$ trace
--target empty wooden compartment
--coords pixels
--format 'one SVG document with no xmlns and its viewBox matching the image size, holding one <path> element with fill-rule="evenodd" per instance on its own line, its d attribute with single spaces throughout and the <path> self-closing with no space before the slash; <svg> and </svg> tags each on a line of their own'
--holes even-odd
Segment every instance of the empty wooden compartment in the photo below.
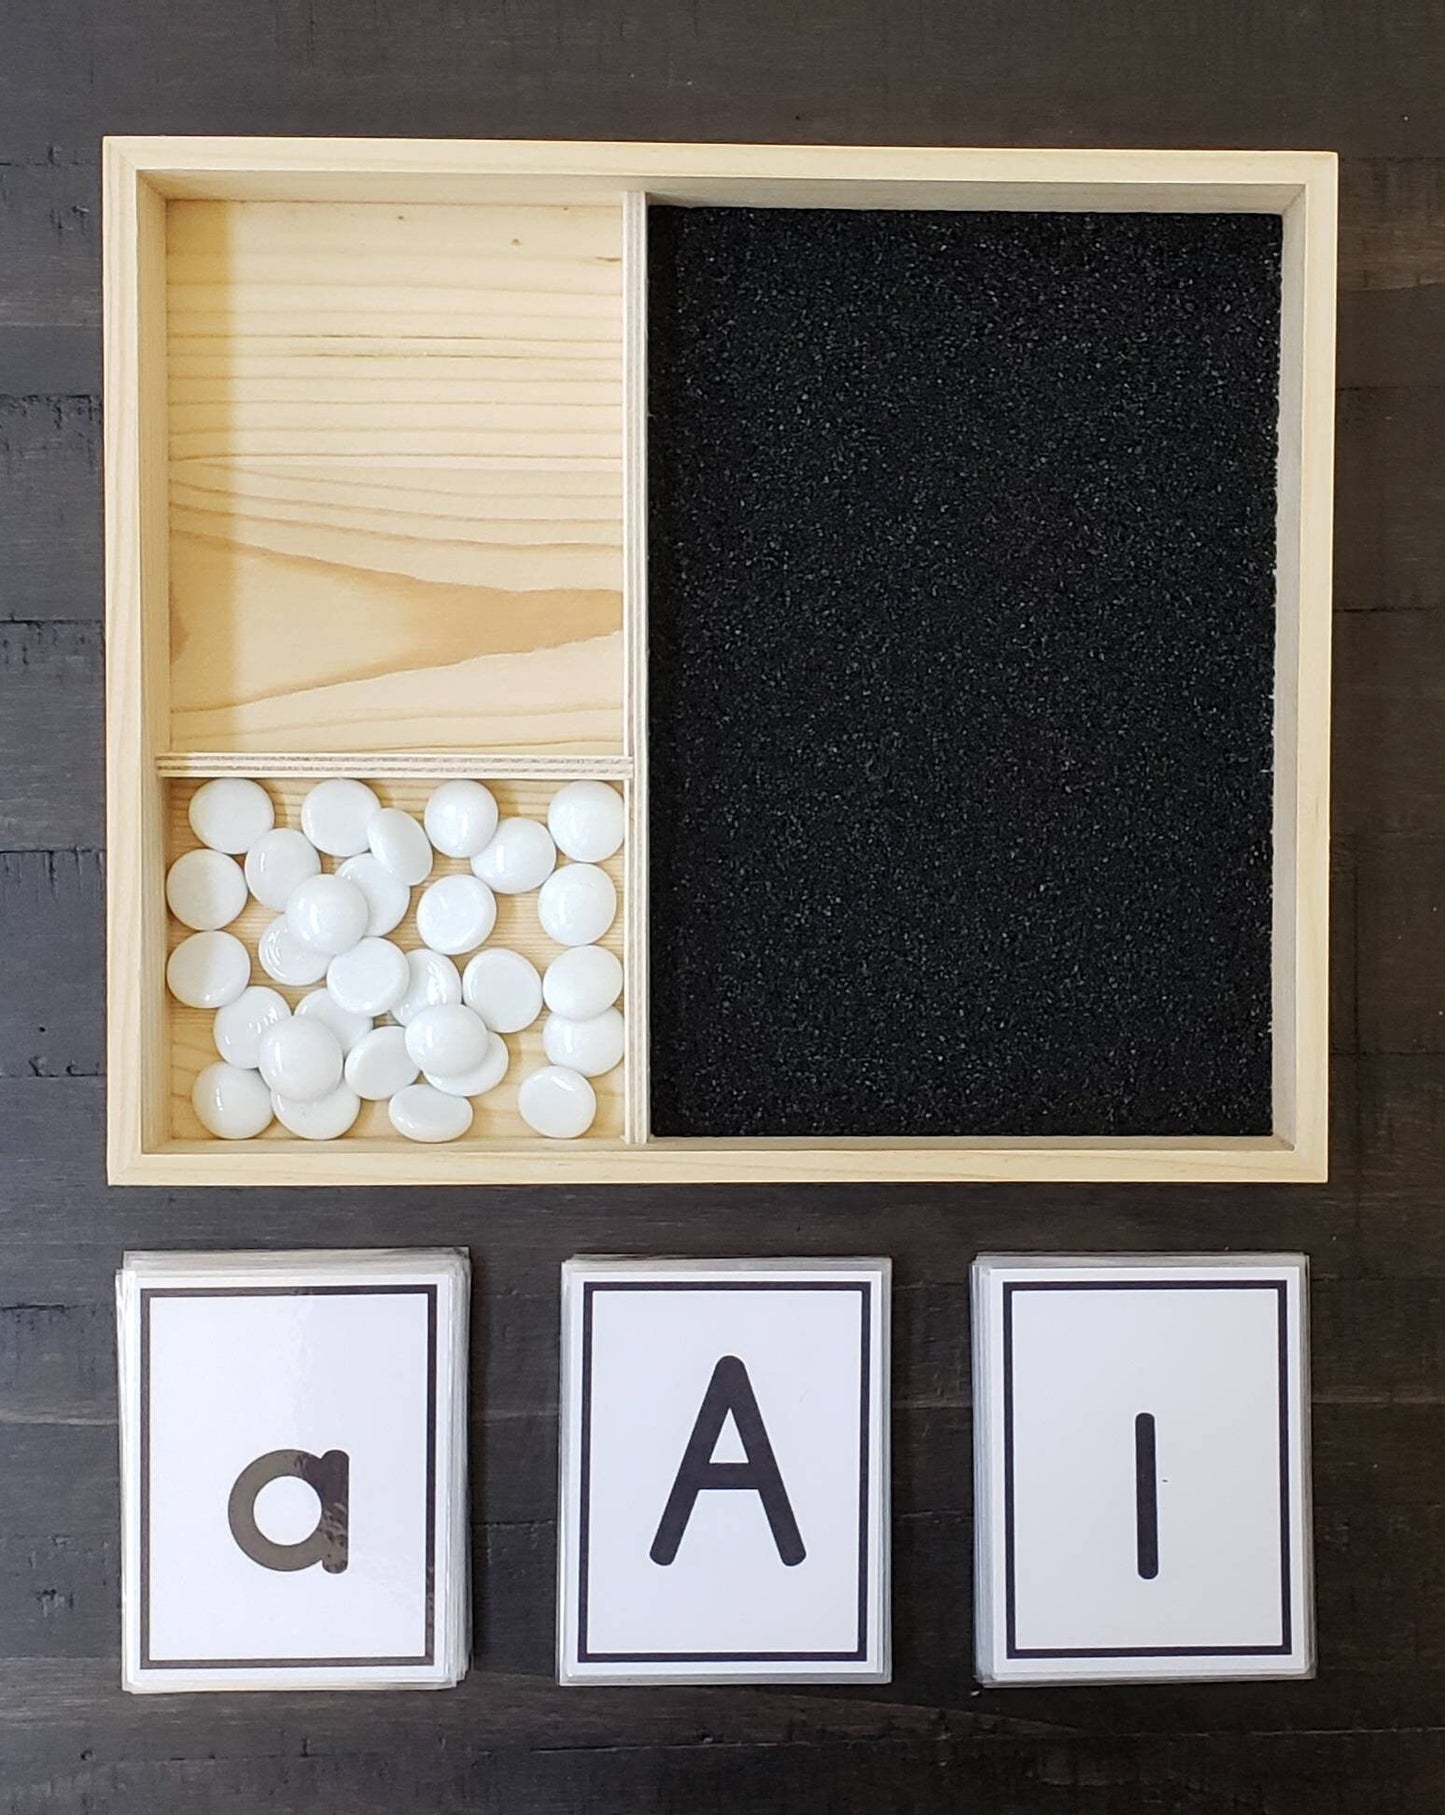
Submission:
<svg viewBox="0 0 1445 1815">
<path fill-rule="evenodd" d="M 122 1182 L 334 1183 L 733 1179 L 1311 1179 L 1325 1171 L 1328 670 L 1335 160 L 1327 153 L 1064 152 L 394 141 L 114 139 L 106 164 L 110 1176 Z M 677 728 L 648 710 L 648 205 L 765 210 L 1280 216 L 1272 670 L 1258 680 L 1273 698 L 1267 1100 L 1259 1129 L 943 1131 L 831 1126 L 669 1133 L 653 1063 L 676 1067 L 677 1041 L 656 1045 L 649 1013 L 649 958 L 669 947 L 648 906 L 677 899 L 672 841 L 650 839 L 649 727 Z M 354 774 L 414 810 L 432 784 L 454 774 L 488 779 L 505 811 L 537 812 L 565 780 L 593 776 L 621 787 L 628 811 L 613 939 L 624 962 L 627 1059 L 602 1085 L 595 1127 L 574 1143 L 540 1140 L 514 1114 L 515 1072 L 459 1143 L 415 1148 L 370 1112 L 338 1143 L 212 1141 L 191 1118 L 187 1083 L 207 1055 L 206 1017 L 167 1000 L 165 867 L 187 840 L 185 800 L 202 778 L 254 775 L 288 817 L 315 778 Z M 827 762 L 798 735 L 758 745 L 763 787 L 783 798 L 807 765 Z M 766 952 L 749 1037 L 767 1039 Z M 769 662 L 763 627 L 729 659 Z M 669 969 L 671 1026 L 691 999 Z M 668 785 L 664 810 L 683 819 L 697 806 Z M 504 938 L 525 948 L 541 935 L 519 918 Z M 670 592 L 656 613 L 668 635 L 677 621 Z M 517 1066 L 532 1058 L 536 1029 L 517 1040 Z M 801 1052 L 798 1064 L 838 1063 L 838 1055 Z"/>
</svg>

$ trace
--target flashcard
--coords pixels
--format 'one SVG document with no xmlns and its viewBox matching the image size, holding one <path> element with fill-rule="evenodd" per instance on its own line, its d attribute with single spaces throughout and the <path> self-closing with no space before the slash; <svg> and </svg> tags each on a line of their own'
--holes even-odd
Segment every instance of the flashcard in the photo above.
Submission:
<svg viewBox="0 0 1445 1815">
<path fill-rule="evenodd" d="M 640 1261 L 576 1258 L 563 1268 L 558 1670 L 560 1682 L 887 1681 L 890 1675 L 888 1481 L 889 1262 L 885 1260 Z"/>
<path fill-rule="evenodd" d="M 1304 1256 L 1232 1255 L 1213 1257 L 982 1256 L 973 1268 L 977 1655 L 981 1681 L 1004 1683 L 1309 1676 L 1313 1670 L 1313 1591 L 1309 1507 L 1307 1262 Z"/>
<path fill-rule="evenodd" d="M 447 1687 L 465 1673 L 468 1643 L 466 1448 L 468 1259 L 451 1251 L 128 1255 L 117 1281 L 123 1470 L 123 1685 L 129 1691 Z"/>
</svg>

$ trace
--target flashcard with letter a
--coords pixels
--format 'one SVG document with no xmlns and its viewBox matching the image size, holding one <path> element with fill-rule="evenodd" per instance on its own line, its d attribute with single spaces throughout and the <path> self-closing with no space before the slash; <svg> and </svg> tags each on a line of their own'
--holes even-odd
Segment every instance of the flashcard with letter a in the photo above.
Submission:
<svg viewBox="0 0 1445 1815">
<path fill-rule="evenodd" d="M 890 1676 L 888 1478 L 889 1262 L 885 1260 L 657 1261 L 576 1258 L 563 1268 L 558 1671 L 561 1683 L 888 1681 Z"/>
<path fill-rule="evenodd" d="M 468 1259 L 451 1251 L 128 1255 L 118 1279 L 124 1559 L 123 1686 L 130 1691 L 447 1687 L 465 1673 L 468 1644 L 466 1441 Z"/>
</svg>

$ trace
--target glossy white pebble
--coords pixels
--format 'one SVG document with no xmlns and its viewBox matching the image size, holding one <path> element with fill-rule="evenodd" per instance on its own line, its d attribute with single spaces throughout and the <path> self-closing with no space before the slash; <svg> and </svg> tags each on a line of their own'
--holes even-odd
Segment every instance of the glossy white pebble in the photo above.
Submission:
<svg viewBox="0 0 1445 1815">
<path fill-rule="evenodd" d="M 613 952 L 594 944 L 565 950 L 549 964 L 543 978 L 543 994 L 547 1007 L 555 1013 L 574 1020 L 586 1020 L 600 1014 L 615 1003 L 623 988 L 624 974 L 621 962 Z"/>
<path fill-rule="evenodd" d="M 422 1142 L 444 1142 L 459 1138 L 469 1130 L 473 1117 L 472 1105 L 464 1097 L 449 1096 L 427 1084 L 413 1084 L 393 1096 L 389 1104 L 389 1118 L 396 1131 L 411 1140 Z"/>
<path fill-rule="evenodd" d="M 305 948 L 290 931 L 286 916 L 282 912 L 266 927 L 257 943 L 257 956 L 263 970 L 275 981 L 288 986 L 306 986 L 317 982 L 324 976 L 328 961 L 328 955 Z"/>
<path fill-rule="evenodd" d="M 575 1070 L 551 1065 L 532 1072 L 522 1081 L 518 1094 L 518 1109 L 523 1118 L 535 1132 L 549 1138 L 572 1139 L 584 1134 L 595 1119 L 596 1099 L 592 1085 Z"/>
<path fill-rule="evenodd" d="M 603 1076 L 621 1063 L 625 1049 L 625 1021 L 618 1009 L 609 1007 L 596 1016 L 583 1020 L 574 1020 L 554 1014 L 549 1016 L 543 1030 L 543 1050 L 554 1065 L 568 1067 L 587 1077 Z"/>
<path fill-rule="evenodd" d="M 299 1016 L 319 1019 L 335 1033 L 344 1054 L 348 1054 L 364 1036 L 373 1029 L 373 1017 L 345 1009 L 323 988 L 311 992 L 298 1003 L 295 1012 Z"/>
<path fill-rule="evenodd" d="M 300 883 L 320 873 L 320 857 L 314 846 L 299 832 L 289 828 L 276 828 L 262 835 L 247 853 L 244 868 L 245 878 L 251 893 L 261 904 L 278 912 L 284 909 L 291 893 Z"/>
<path fill-rule="evenodd" d="M 334 1090 L 342 1079 L 343 1059 L 340 1043 L 334 1032 L 316 1017 L 294 1018 L 269 1026 L 261 1035 L 258 1058 L 260 1074 L 273 1091 L 290 1100 L 301 1102 L 316 1101 Z"/>
<path fill-rule="evenodd" d="M 502 819 L 493 838 L 471 861 L 473 874 L 498 893 L 513 894 L 528 892 L 539 887 L 551 873 L 556 864 L 556 850 L 550 834 L 540 822 L 525 818 Z"/>
<path fill-rule="evenodd" d="M 192 795 L 188 809 L 189 824 L 201 843 L 213 849 L 233 855 L 245 854 L 274 824 L 274 807 L 266 791 L 255 781 L 237 777 L 221 777 L 206 782 Z"/>
<path fill-rule="evenodd" d="M 347 1055 L 344 1074 L 346 1083 L 364 1100 L 378 1100 L 388 1098 L 414 1082 L 419 1074 L 419 1068 L 407 1052 L 405 1030 L 398 1026 L 373 1028 Z"/>
<path fill-rule="evenodd" d="M 368 825 L 368 838 L 371 854 L 407 886 L 419 885 L 430 873 L 433 862 L 432 846 L 423 826 L 411 815 L 397 808 L 384 808 L 373 816 Z"/>
<path fill-rule="evenodd" d="M 481 1065 L 489 1050 L 490 1031 L 472 1010 L 459 1003 L 423 1009 L 406 1026 L 407 1049 L 422 1071 L 455 1076 L 470 1071 Z"/>
<path fill-rule="evenodd" d="M 326 972 L 327 990 L 341 1007 L 356 1013 L 375 1016 L 388 1012 L 408 992 L 410 973 L 405 953 L 386 938 L 363 938 L 348 951 L 332 958 Z"/>
<path fill-rule="evenodd" d="M 406 1027 L 424 1009 L 462 1002 L 462 990 L 460 974 L 450 957 L 423 947 L 406 952 L 410 981 L 405 995 L 390 1011 L 395 1021 Z"/>
<path fill-rule="evenodd" d="M 590 864 L 571 863 L 556 871 L 543 885 L 538 896 L 538 916 L 544 932 L 557 943 L 573 947 L 591 944 L 602 937 L 612 925 L 616 913 L 617 899 L 615 885 L 606 872 Z"/>
<path fill-rule="evenodd" d="M 167 984 L 173 996 L 188 1007 L 219 1009 L 236 1000 L 248 986 L 250 977 L 250 957 L 241 941 L 229 932 L 207 931 L 190 935 L 173 950 L 167 964 Z"/>
<path fill-rule="evenodd" d="M 277 1119 L 294 1135 L 307 1140 L 332 1140 L 345 1134 L 354 1123 L 360 1110 L 360 1097 L 347 1085 L 343 1083 L 318 1099 L 298 1100 L 277 1092 L 272 1092 L 272 1106 Z"/>
<path fill-rule="evenodd" d="M 613 855 L 621 848 L 625 834 L 625 811 L 622 797 L 616 788 L 597 780 L 581 780 L 566 785 L 553 797 L 548 810 L 548 829 L 559 851 L 574 861 L 600 863 Z"/>
<path fill-rule="evenodd" d="M 191 1095 L 192 1104 L 199 1121 L 210 1134 L 227 1140 L 248 1139 L 260 1134 L 271 1123 L 273 1112 L 270 1092 L 257 1071 L 218 1061 L 205 1067 L 195 1080 Z"/>
<path fill-rule="evenodd" d="M 444 955 L 455 955 L 472 950 L 484 942 L 494 928 L 496 920 L 496 901 L 491 889 L 475 877 L 462 874 L 449 874 L 428 885 L 419 899 L 416 915 L 417 932 L 427 947 Z"/>
<path fill-rule="evenodd" d="M 469 858 L 480 852 L 492 838 L 498 826 L 498 810 L 493 794 L 482 784 L 474 780 L 458 779 L 441 783 L 429 797 L 424 810 L 424 824 L 427 835 L 438 852 L 453 858 Z"/>
<path fill-rule="evenodd" d="M 523 954 L 504 948 L 493 948 L 479 952 L 469 960 L 462 977 L 463 1001 L 479 1015 L 490 1029 L 501 1034 L 520 1032 L 535 1021 L 542 1008 L 542 981 L 534 965 Z"/>
<path fill-rule="evenodd" d="M 368 849 L 368 827 L 373 816 L 380 811 L 380 801 L 372 789 L 360 781 L 343 778 L 330 778 L 315 785 L 303 800 L 301 811 L 302 831 L 317 849 L 335 857 L 352 857 Z"/>
<path fill-rule="evenodd" d="M 487 1053 L 480 1065 L 466 1072 L 451 1074 L 425 1073 L 426 1082 L 445 1094 L 470 1098 L 482 1096 L 498 1086 L 506 1076 L 510 1061 L 510 1055 L 505 1042 L 494 1032 L 490 1037 Z"/>
<path fill-rule="evenodd" d="M 233 858 L 219 851 L 203 848 L 185 853 L 171 865 L 166 882 L 166 898 L 172 913 L 182 924 L 195 930 L 215 930 L 226 926 L 240 914 L 246 903 L 247 889 L 243 871 Z"/>
<path fill-rule="evenodd" d="M 259 1062 L 259 1040 L 267 1027 L 290 1017 L 292 1011 L 283 997 L 274 990 L 261 985 L 245 988 L 238 997 L 218 1010 L 213 1023 L 213 1039 L 220 1057 L 231 1065 L 247 1069 L 255 1069 Z"/>
<path fill-rule="evenodd" d="M 366 898 L 369 912 L 365 931 L 368 936 L 386 936 L 404 919 L 410 904 L 410 888 L 369 851 L 339 864 L 337 875 L 358 887 Z"/>
<path fill-rule="evenodd" d="M 355 884 L 337 875 L 321 874 L 301 883 L 290 893 L 285 912 L 288 926 L 299 943 L 308 949 L 332 957 L 349 950 L 364 936 L 370 910 L 365 896 Z"/>
</svg>

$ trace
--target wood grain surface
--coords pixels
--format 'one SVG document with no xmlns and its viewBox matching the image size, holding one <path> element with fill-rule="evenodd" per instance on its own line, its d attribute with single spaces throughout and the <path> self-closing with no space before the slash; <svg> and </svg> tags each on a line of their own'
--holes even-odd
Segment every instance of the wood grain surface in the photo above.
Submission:
<svg viewBox="0 0 1445 1815">
<path fill-rule="evenodd" d="M 621 459 L 621 208 L 342 205 L 181 202 L 168 206 L 166 261 L 171 625 L 170 748 L 208 750 L 406 748 L 459 745 L 482 750 L 618 751 L 622 744 Z"/>
<path fill-rule="evenodd" d="M 1437 0 L 1223 0 L 1209 7 L 1066 0 L 816 0 L 703 8 L 677 0 L 521 5 L 494 0 L 275 0 L 271 6 L 0 0 L 0 1015 L 0 1811 L 5 1815 L 453 1815 L 934 1815 L 1435 1815 L 1445 1800 L 1445 722 L 1445 33 Z M 766 1187 L 333 1191 L 107 1191 L 103 1184 L 98 138 L 105 131 L 385 133 L 990 143 L 1335 147 L 1343 153 L 1336 634 L 1331 1181 L 1322 1187 Z M 455 1694 L 126 1699 L 117 1688 L 118 1570 L 111 1276 L 123 1248 L 467 1243 L 478 1271 L 472 1394 L 478 1667 Z M 1310 1684 L 979 1692 L 971 1677 L 971 1538 L 966 1276 L 975 1252 L 1008 1248 L 1304 1249 L 1313 1263 L 1316 1526 L 1321 1675 Z M 892 1254 L 895 1266 L 895 1683 L 869 1690 L 559 1690 L 550 1683 L 558 1265 L 573 1251 Z"/>
</svg>

